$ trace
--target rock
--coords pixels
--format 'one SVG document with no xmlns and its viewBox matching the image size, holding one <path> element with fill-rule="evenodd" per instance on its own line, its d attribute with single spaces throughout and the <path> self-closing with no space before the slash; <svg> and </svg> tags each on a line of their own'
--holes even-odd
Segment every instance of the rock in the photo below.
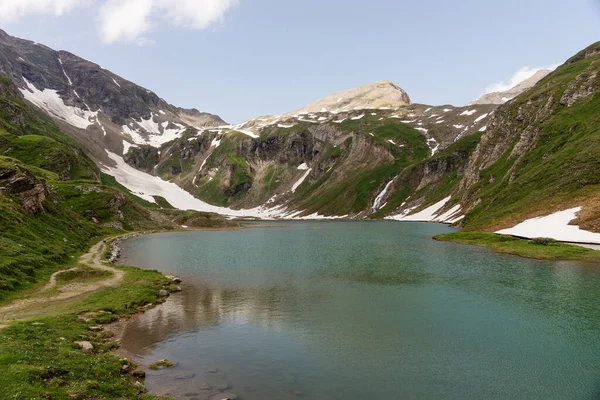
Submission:
<svg viewBox="0 0 600 400">
<path fill-rule="evenodd" d="M 144 379 L 146 375 L 145 371 L 140 369 L 136 369 L 130 374 L 134 377 L 140 379 Z"/>
<path fill-rule="evenodd" d="M 182 282 L 182 280 L 178 277 L 174 277 L 170 280 L 172 280 L 172 282 L 178 284 Z"/>
<path fill-rule="evenodd" d="M 171 288 L 171 292 L 181 292 L 183 289 L 182 290 L 181 286 L 172 286 Z"/>
<path fill-rule="evenodd" d="M 97 325 L 95 326 L 91 326 L 88 328 L 92 331 L 102 331 L 104 329 L 103 326 Z"/>
<path fill-rule="evenodd" d="M 135 385 L 141 393 L 146 392 L 146 388 L 144 384 L 138 381 L 136 381 L 134 385 Z"/>
<path fill-rule="evenodd" d="M 171 294 L 166 290 L 163 289 L 159 291 L 158 295 L 161 297 L 167 297 Z"/>
<path fill-rule="evenodd" d="M 122 365 L 121 369 L 122 373 L 127 373 L 129 370 L 130 366 L 129 364 L 126 364 Z"/>
<path fill-rule="evenodd" d="M 93 350 L 94 347 L 93 346 L 89 341 L 78 341 L 74 343 L 78 345 L 79 345 L 80 348 L 85 351 L 89 351 Z"/>
</svg>

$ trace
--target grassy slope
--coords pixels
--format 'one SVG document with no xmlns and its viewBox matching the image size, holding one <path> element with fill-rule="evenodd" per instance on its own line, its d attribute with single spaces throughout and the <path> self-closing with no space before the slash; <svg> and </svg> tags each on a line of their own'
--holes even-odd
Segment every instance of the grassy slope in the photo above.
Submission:
<svg viewBox="0 0 600 400">
<path fill-rule="evenodd" d="M 0 156 L 0 173 L 14 171 L 17 175 L 45 185 L 47 194 L 42 210 L 34 215 L 27 213 L 19 196 L 0 192 L 0 301 L 15 291 L 27 289 L 49 276 L 55 270 L 69 264 L 97 238 L 117 232 L 114 227 L 119 225 L 126 230 L 170 229 L 183 225 L 194 227 L 229 226 L 227 222 L 213 214 L 165 209 L 171 207 L 163 198 L 157 198 L 157 204 L 150 203 L 139 198 L 117 183 L 114 178 L 100 173 L 85 153 L 74 141 L 64 134 L 47 118 L 36 111 L 17 96 L 15 86 L 0 76 L 0 154 L 3 150 L 12 157 Z"/>
<path fill-rule="evenodd" d="M 579 205 L 591 199 L 600 199 L 600 119 L 600 85 L 596 82 L 594 94 L 580 100 L 570 107 L 560 104 L 560 99 L 570 83 L 594 63 L 592 70 L 600 73 L 600 54 L 587 58 L 577 56 L 537 84 L 538 85 L 498 111 L 509 120 L 507 128 L 521 132 L 524 127 L 518 125 L 517 118 L 520 108 L 531 114 L 544 106 L 549 98 L 553 99 L 550 105 L 552 113 L 550 117 L 533 123 L 533 127 L 539 130 L 539 140 L 517 165 L 510 154 L 520 135 L 515 140 L 508 150 L 492 165 L 481 172 L 481 180 L 475 190 L 482 203 L 469 213 L 464 220 L 465 228 L 469 230 L 495 229 L 499 227 L 510 226 L 526 218 Z M 600 208 L 590 204 L 593 209 L 588 216 L 589 228 L 600 228 Z M 514 168 L 512 180 L 509 171 Z M 498 135 L 503 133 L 487 132 Z"/>
<path fill-rule="evenodd" d="M 91 331 L 90 326 L 109 322 L 117 318 L 130 316 L 147 303 L 161 303 L 156 293 L 167 284 L 163 275 L 155 271 L 144 271 L 136 268 L 122 267 L 126 272 L 124 284 L 118 288 L 108 288 L 73 303 L 68 303 L 54 310 L 56 315 L 36 320 L 15 323 L 0 331 L 0 368 L 4 371 L 0 375 L 0 386 L 3 398 L 101 399 L 109 398 L 146 399 L 154 398 L 140 393 L 139 388 L 133 385 L 131 376 L 122 371 L 123 361 L 109 352 L 117 346 L 107 331 Z M 92 352 L 84 352 L 74 342 L 87 339 L 95 346 Z M 87 322 L 78 318 L 77 314 L 94 312 L 103 311 Z"/>
<path fill-rule="evenodd" d="M 454 233 L 438 235 L 433 239 L 444 241 L 450 241 L 464 244 L 491 247 L 497 252 L 517 255 L 525 257 L 548 260 L 579 260 L 596 262 L 600 262 L 600 251 L 596 251 L 578 246 L 555 242 L 551 242 L 539 244 L 534 241 L 516 238 L 512 236 L 478 232 L 458 232 Z"/>
</svg>

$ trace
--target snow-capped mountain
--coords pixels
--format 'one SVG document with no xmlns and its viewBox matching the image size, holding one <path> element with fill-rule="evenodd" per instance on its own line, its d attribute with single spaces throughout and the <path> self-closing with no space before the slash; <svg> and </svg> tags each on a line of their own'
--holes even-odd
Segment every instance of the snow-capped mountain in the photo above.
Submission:
<svg viewBox="0 0 600 400">
<path fill-rule="evenodd" d="M 66 130 L 89 149 L 95 158 L 107 161 L 104 149 L 120 154 L 124 153 L 133 145 L 150 145 L 157 146 L 181 136 L 190 127 L 201 128 L 225 123 L 218 116 L 193 110 L 178 108 L 168 103 L 153 92 L 137 85 L 93 63 L 66 51 L 56 51 L 41 44 L 13 37 L 0 30 L 0 74 L 8 77 L 17 85 L 25 98 L 48 113 Z"/>
</svg>

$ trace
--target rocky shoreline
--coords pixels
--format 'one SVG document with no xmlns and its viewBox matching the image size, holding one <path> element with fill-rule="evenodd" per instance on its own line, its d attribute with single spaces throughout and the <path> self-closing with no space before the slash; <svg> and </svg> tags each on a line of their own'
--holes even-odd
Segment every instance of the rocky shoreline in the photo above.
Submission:
<svg viewBox="0 0 600 400">
<path fill-rule="evenodd" d="M 115 264 L 119 261 L 122 255 L 122 251 L 121 244 L 125 241 L 137 237 L 148 234 L 153 232 L 138 232 L 121 236 L 114 239 L 109 243 L 110 252 L 110 256 L 107 260 L 107 262 Z M 109 239 L 105 239 L 105 243 L 109 241 Z"/>
</svg>

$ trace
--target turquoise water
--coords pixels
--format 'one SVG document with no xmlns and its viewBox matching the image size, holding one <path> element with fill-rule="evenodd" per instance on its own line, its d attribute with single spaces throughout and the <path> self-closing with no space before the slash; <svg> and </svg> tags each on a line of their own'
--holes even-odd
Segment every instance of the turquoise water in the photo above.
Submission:
<svg viewBox="0 0 600 400">
<path fill-rule="evenodd" d="M 563 262 L 544 262 L 496 254 L 487 249 L 433 241 L 431 236 L 452 230 L 439 224 L 380 222 L 294 222 L 253 229 L 173 233 L 144 236 L 125 242 L 125 263 L 172 273 L 184 278 L 184 290 L 163 305 L 130 321 L 125 327 L 122 348 L 147 364 L 165 358 L 177 362 L 175 368 L 149 373 L 145 384 L 152 392 L 184 399 L 220 399 L 232 393 L 244 399 L 595 399 L 600 397 L 600 270 L 598 266 Z"/>
</svg>

